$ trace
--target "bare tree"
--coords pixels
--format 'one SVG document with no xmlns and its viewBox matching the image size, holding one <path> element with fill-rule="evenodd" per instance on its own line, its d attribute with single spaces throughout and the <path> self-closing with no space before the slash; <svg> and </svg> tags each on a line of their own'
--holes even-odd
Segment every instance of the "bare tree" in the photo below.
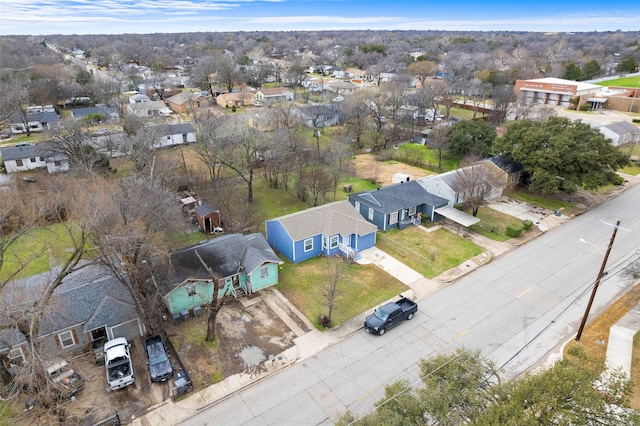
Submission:
<svg viewBox="0 0 640 426">
<path fill-rule="evenodd" d="M 213 286 L 213 290 L 212 299 L 209 306 L 209 313 L 207 319 L 207 330 L 206 341 L 213 342 L 216 340 L 216 325 L 217 315 L 224 304 L 225 298 L 219 296 L 220 288 L 220 278 L 204 261 L 196 249 L 195 254 L 202 265 L 209 274 L 211 278 Z"/>
<path fill-rule="evenodd" d="M 426 80 L 432 77 L 435 77 L 438 67 L 436 63 L 431 61 L 419 61 L 411 63 L 407 66 L 406 71 L 409 75 L 413 76 L 419 80 L 422 86 L 424 86 Z"/>
<path fill-rule="evenodd" d="M 247 199 L 249 203 L 253 203 L 253 181 L 256 171 L 260 167 L 263 157 L 266 144 L 265 145 L 263 135 L 255 129 L 247 127 L 243 122 L 231 119 L 225 122 L 218 138 L 209 140 L 213 145 L 209 148 L 219 150 L 220 154 L 218 159 L 221 164 L 236 173 L 244 182 L 247 186 Z"/>
<path fill-rule="evenodd" d="M 205 90 L 210 93 L 212 97 L 216 97 L 218 93 L 217 82 L 215 78 L 216 68 L 216 63 L 214 58 L 210 57 L 202 57 L 191 71 L 190 79 L 191 83 L 202 90 Z"/>
<path fill-rule="evenodd" d="M 480 207 L 484 206 L 492 196 L 493 191 L 500 187 L 504 183 L 496 166 L 489 162 L 481 161 L 475 157 L 469 157 L 463 162 L 464 166 L 456 170 L 455 176 L 452 185 L 454 190 L 463 196 L 461 202 L 464 208 L 472 209 L 472 216 L 476 216 Z"/>
<path fill-rule="evenodd" d="M 91 243 L 91 236 L 95 231 L 98 224 L 102 222 L 107 200 L 100 188 L 99 182 L 91 179 L 85 180 L 82 191 L 78 191 L 73 181 L 67 177 L 51 178 L 47 193 L 50 212 L 55 213 L 56 217 L 50 219 L 57 221 L 69 242 L 68 247 L 63 254 L 59 254 L 55 263 L 51 259 L 50 272 L 44 276 L 40 276 L 36 286 L 31 288 L 25 299 L 19 299 L 3 310 L 1 328 L 14 330 L 22 335 L 26 342 L 27 356 L 17 370 L 5 392 L 9 396 L 22 392 L 38 396 L 44 403 L 55 403 L 55 395 L 45 371 L 47 355 L 43 350 L 40 335 L 43 316 L 48 310 L 50 315 L 52 305 L 55 301 L 54 291 L 61 286 L 65 278 L 74 272 L 91 264 L 88 253 L 93 250 Z M 14 300 L 16 287 L 5 284 L 0 289 L 0 301 Z M 21 293 L 16 294 L 21 298 Z"/>
<path fill-rule="evenodd" d="M 236 61 L 230 55 L 220 55 L 215 58 L 215 70 L 219 84 L 226 88 L 227 92 L 232 92 L 234 85 L 239 81 L 239 75 Z"/>
<path fill-rule="evenodd" d="M 177 226 L 182 222 L 172 194 L 160 184 L 145 176 L 138 176 L 125 179 L 120 182 L 104 182 L 101 191 L 111 202 L 105 207 L 104 218 L 92 235 L 92 241 L 100 255 L 100 261 L 129 291 L 135 303 L 136 309 L 146 326 L 152 331 L 159 331 L 162 327 L 161 317 L 164 309 L 158 285 L 164 276 L 172 239 Z"/>
<path fill-rule="evenodd" d="M 301 168 L 299 171 L 296 191 L 299 199 L 305 202 L 308 202 L 315 206 L 322 204 L 321 201 L 324 201 L 325 194 L 331 190 L 333 182 L 331 176 L 327 171 L 325 165 L 318 162 L 316 162 L 308 166 Z"/>
<path fill-rule="evenodd" d="M 331 327 L 333 312 L 343 292 L 341 290 L 339 286 L 340 279 L 347 269 L 347 263 L 339 256 L 326 257 L 326 267 L 325 271 L 326 277 L 326 281 L 321 284 L 319 290 L 322 297 L 322 305 L 327 307 L 327 315 L 320 315 L 319 321 L 322 326 L 327 327 Z"/>
<path fill-rule="evenodd" d="M 51 138 L 51 145 L 54 152 L 64 153 L 68 156 L 70 163 L 77 167 L 86 174 L 93 175 L 105 171 L 109 166 L 109 158 L 97 151 L 93 146 L 89 144 L 90 134 L 88 124 L 82 121 L 70 121 L 65 123 L 63 127 L 54 131 Z"/>
<path fill-rule="evenodd" d="M 365 99 L 360 92 L 348 97 L 344 101 L 340 103 L 340 107 L 344 116 L 344 124 L 349 135 L 355 139 L 355 149 L 361 149 L 363 144 L 361 139 L 368 127 L 369 117 L 369 110 Z"/>
<path fill-rule="evenodd" d="M 432 148 L 437 150 L 438 154 L 438 169 L 442 171 L 442 166 L 443 152 L 447 150 L 449 142 L 448 134 L 449 130 L 449 126 L 437 126 L 431 130 L 428 136 L 428 145 Z"/>
</svg>

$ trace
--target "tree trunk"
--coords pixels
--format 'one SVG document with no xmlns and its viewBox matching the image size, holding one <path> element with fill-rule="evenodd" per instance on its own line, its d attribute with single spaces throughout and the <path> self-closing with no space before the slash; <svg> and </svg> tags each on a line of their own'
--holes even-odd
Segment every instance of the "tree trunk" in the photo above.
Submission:
<svg viewBox="0 0 640 426">
<path fill-rule="evenodd" d="M 216 337 L 215 330 L 216 332 L 216 319 L 218 311 L 218 310 L 214 309 L 210 309 L 207 321 L 207 332 L 206 341 L 210 342 L 214 342 Z"/>
<path fill-rule="evenodd" d="M 253 168 L 252 167 L 249 171 L 249 177 L 246 182 L 248 186 L 248 203 L 252 204 L 253 202 L 253 188 L 252 184 L 254 171 L 253 172 Z"/>
</svg>

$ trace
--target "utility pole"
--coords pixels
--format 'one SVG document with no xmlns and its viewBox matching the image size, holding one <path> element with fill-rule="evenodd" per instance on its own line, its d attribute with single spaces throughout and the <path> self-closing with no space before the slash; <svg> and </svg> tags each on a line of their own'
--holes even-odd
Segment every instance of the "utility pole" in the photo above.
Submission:
<svg viewBox="0 0 640 426">
<path fill-rule="evenodd" d="M 615 226 L 606 252 L 602 263 L 587 306 L 583 317 L 575 340 L 579 341 L 581 337 L 583 331 L 593 302 L 598 288 L 605 270 L 606 264 L 615 239 L 618 228 L 620 224 L 620 220 L 618 220 Z"/>
</svg>

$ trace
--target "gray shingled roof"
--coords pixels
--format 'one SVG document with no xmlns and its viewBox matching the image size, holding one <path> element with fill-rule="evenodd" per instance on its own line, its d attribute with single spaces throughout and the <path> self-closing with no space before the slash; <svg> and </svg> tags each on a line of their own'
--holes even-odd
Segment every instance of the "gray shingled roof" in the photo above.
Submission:
<svg viewBox="0 0 640 426">
<path fill-rule="evenodd" d="M 130 294 L 123 284 L 112 276 L 105 268 L 98 266 L 87 266 L 66 277 L 61 285 L 55 290 L 50 304 L 45 312 L 41 323 L 40 336 L 42 336 L 80 324 L 84 324 L 84 332 L 102 326 L 113 326 L 136 318 L 137 314 Z M 49 280 L 50 273 L 45 273 L 8 283 L 3 292 L 3 298 L 0 311 L 5 313 L 9 306 L 16 306 L 23 303 L 28 304 L 39 297 Z M 0 314 L 0 322 L 7 322 L 5 318 Z M 0 341 L 0 349 L 4 346 Z"/>
<path fill-rule="evenodd" d="M 215 238 L 194 246 L 174 252 L 171 257 L 171 271 L 168 291 L 172 290 L 175 286 L 189 279 L 202 279 L 207 280 L 211 278 L 209 274 L 203 267 L 195 253 L 196 251 L 204 261 L 219 277 L 224 278 L 237 274 L 242 267 L 249 274 L 264 262 L 283 263 L 273 251 L 262 234 L 256 233 L 247 235 L 237 234 L 230 234 Z"/>
<path fill-rule="evenodd" d="M 185 103 L 190 101 L 194 101 L 200 98 L 203 98 L 201 94 L 197 93 L 189 92 L 181 92 L 166 99 L 167 101 L 177 105 L 181 105 Z"/>
<path fill-rule="evenodd" d="M 180 123 L 178 124 L 171 124 L 165 125 L 162 129 L 162 135 L 168 135 L 184 134 L 194 132 L 194 129 L 191 123 Z"/>
<path fill-rule="evenodd" d="M 51 144 L 43 142 L 44 143 L 17 146 L 0 148 L 0 154 L 5 162 L 6 161 L 30 158 L 35 157 L 49 157 L 56 154 Z"/>
<path fill-rule="evenodd" d="M 433 194 L 428 193 L 422 186 L 415 181 L 409 181 L 388 186 L 372 191 L 358 193 L 350 195 L 351 198 L 366 205 L 371 206 L 385 214 L 404 209 L 425 204 L 433 206 L 439 206 L 449 203 L 446 199 Z"/>
<path fill-rule="evenodd" d="M 60 121 L 60 116 L 55 112 L 41 112 L 39 113 L 27 114 L 26 118 L 28 122 L 52 123 L 56 123 Z M 19 124 L 24 122 L 22 115 L 18 114 L 15 114 L 10 117 L 10 123 L 15 124 Z"/>
<path fill-rule="evenodd" d="M 619 135 L 624 135 L 629 133 L 636 134 L 640 134 L 640 128 L 639 128 L 628 122 L 624 121 L 619 122 L 610 124 L 604 126 L 613 132 Z"/>
<path fill-rule="evenodd" d="M 209 204 L 204 204 L 197 206 L 194 208 L 194 212 L 199 216 L 203 217 L 209 215 L 209 214 L 219 212 L 219 210 L 213 206 Z"/>
<path fill-rule="evenodd" d="M 523 165 L 517 162 L 511 161 L 501 156 L 497 155 L 490 158 L 489 161 L 490 161 L 506 173 L 511 174 L 523 170 Z"/>
<path fill-rule="evenodd" d="M 288 232 L 293 241 L 299 241 L 319 234 L 334 235 L 338 234 L 347 235 L 354 233 L 361 235 L 367 235 L 377 230 L 376 226 L 366 221 L 349 202 L 345 200 L 331 203 L 311 208 L 274 219 L 280 222 Z"/>
</svg>

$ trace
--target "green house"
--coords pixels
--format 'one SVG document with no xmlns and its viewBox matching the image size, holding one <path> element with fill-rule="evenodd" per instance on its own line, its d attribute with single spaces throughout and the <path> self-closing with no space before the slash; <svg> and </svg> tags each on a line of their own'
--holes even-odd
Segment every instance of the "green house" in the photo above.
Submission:
<svg viewBox="0 0 640 426">
<path fill-rule="evenodd" d="M 279 265 L 283 263 L 271 248 L 262 234 L 257 233 L 248 235 L 236 234 L 225 235 L 175 252 L 171 255 L 169 279 L 163 289 L 163 299 L 168 310 L 174 318 L 191 310 L 195 313 L 203 306 L 211 302 L 214 288 L 212 276 L 202 265 L 198 255 L 214 273 L 220 284 L 219 296 L 231 296 L 235 298 L 254 293 L 278 283 L 278 275 Z"/>
</svg>

